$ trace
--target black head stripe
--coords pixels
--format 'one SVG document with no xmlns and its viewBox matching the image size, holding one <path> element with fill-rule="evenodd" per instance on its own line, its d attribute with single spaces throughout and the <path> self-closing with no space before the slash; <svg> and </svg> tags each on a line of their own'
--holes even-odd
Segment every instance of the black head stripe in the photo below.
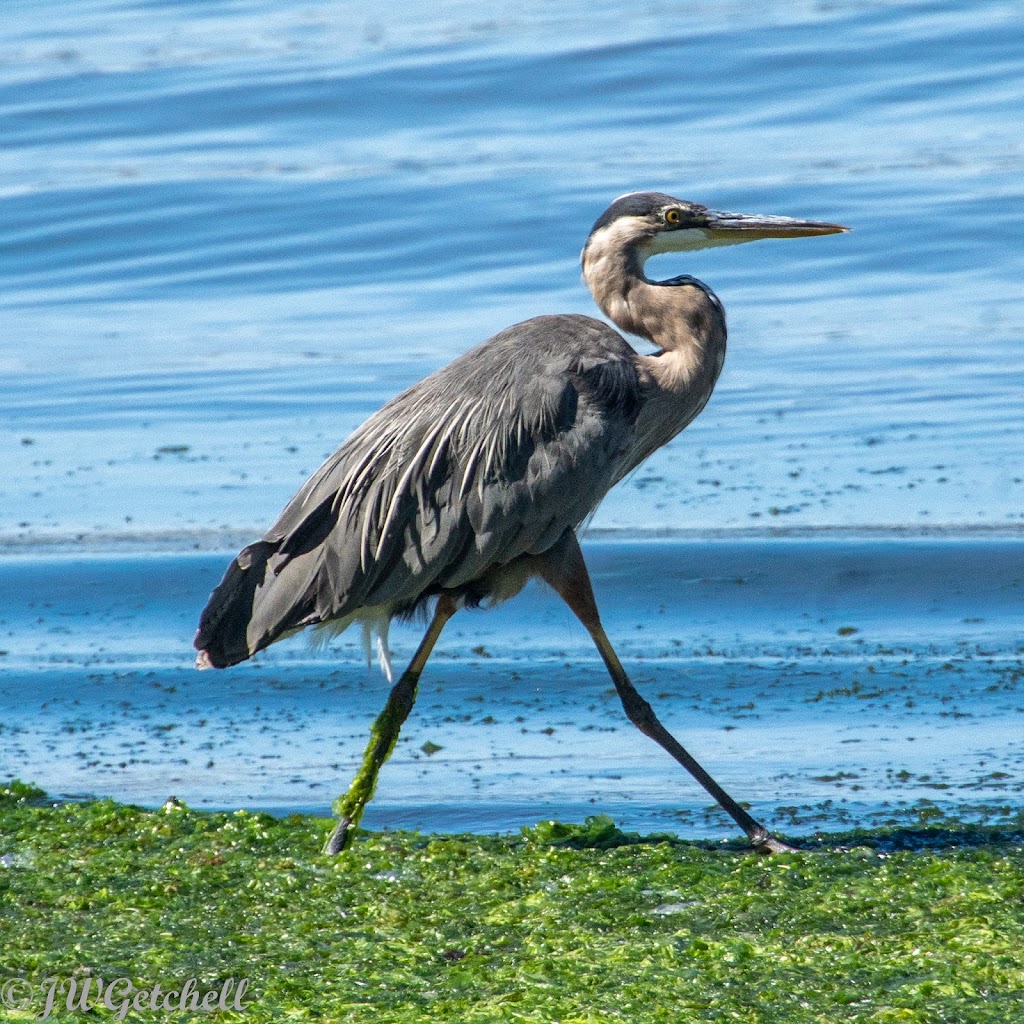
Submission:
<svg viewBox="0 0 1024 1024">
<path fill-rule="evenodd" d="M 614 201 L 594 224 L 591 233 L 609 225 L 621 217 L 644 217 L 657 212 L 668 206 L 674 206 L 680 209 L 681 216 L 679 224 L 673 227 L 689 227 L 700 226 L 703 222 L 701 218 L 705 208 L 696 204 L 683 202 L 667 194 L 656 192 L 638 192 L 625 195 Z"/>
<path fill-rule="evenodd" d="M 666 206 L 678 202 L 674 198 L 666 194 L 654 192 L 640 192 L 624 195 L 611 204 L 594 225 L 592 232 L 607 226 L 620 217 L 633 216 L 646 216 Z"/>
</svg>

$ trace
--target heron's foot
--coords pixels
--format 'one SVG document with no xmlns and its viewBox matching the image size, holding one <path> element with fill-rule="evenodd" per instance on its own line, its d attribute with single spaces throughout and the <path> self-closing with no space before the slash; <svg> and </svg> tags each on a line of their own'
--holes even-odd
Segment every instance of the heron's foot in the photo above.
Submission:
<svg viewBox="0 0 1024 1024">
<path fill-rule="evenodd" d="M 352 820 L 347 816 L 342 816 L 323 849 L 324 854 L 333 855 L 343 852 L 348 846 L 351 838 Z"/>
<path fill-rule="evenodd" d="M 790 853 L 801 852 L 799 848 L 788 844 L 773 836 L 754 847 L 760 853 L 765 854 Z"/>
<path fill-rule="evenodd" d="M 789 845 L 765 830 L 761 833 L 751 837 L 751 845 L 756 852 L 767 855 L 771 854 L 800 852 L 799 848 Z"/>
</svg>

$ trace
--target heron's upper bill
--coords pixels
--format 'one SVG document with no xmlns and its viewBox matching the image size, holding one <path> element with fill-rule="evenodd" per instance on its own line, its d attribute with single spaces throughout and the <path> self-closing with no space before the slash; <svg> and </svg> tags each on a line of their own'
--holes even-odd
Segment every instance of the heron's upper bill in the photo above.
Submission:
<svg viewBox="0 0 1024 1024">
<path fill-rule="evenodd" d="M 785 238 L 824 235 L 849 232 L 850 228 L 838 224 L 767 215 L 754 215 L 730 213 L 709 210 L 707 214 L 708 225 L 706 230 L 714 237 L 734 238 L 739 241 L 767 238 Z"/>
</svg>

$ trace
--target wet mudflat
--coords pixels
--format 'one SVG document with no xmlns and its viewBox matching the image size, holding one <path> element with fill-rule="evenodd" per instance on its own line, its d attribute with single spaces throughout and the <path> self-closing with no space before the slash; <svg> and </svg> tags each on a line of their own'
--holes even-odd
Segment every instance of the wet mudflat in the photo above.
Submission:
<svg viewBox="0 0 1024 1024">
<path fill-rule="evenodd" d="M 586 546 L 607 628 L 635 681 L 673 731 L 737 797 L 786 832 L 922 821 L 939 814 L 992 823 L 1011 818 L 1024 782 L 1024 648 L 1019 629 L 1024 577 L 1024 540 L 1006 536 L 851 536 L 832 533 L 789 537 L 594 539 Z M 72 546 L 56 554 L 7 554 L 0 562 L 0 701 L 3 707 L 0 777 L 28 778 L 56 797 L 103 796 L 155 807 L 172 795 L 196 807 L 328 812 L 332 798 L 345 789 L 388 688 L 376 666 L 368 669 L 355 633 L 317 652 L 301 636 L 280 644 L 251 663 L 223 672 L 194 672 L 190 640 L 198 612 L 229 556 L 206 552 L 139 555 L 111 548 L 82 553 Z M 579 820 L 596 812 L 610 813 L 622 827 L 707 837 L 734 831 L 686 774 L 628 723 L 587 635 L 554 596 L 537 586 L 496 611 L 463 613 L 453 620 L 421 682 L 419 700 L 363 823 L 369 828 L 501 832 L 543 819 Z M 393 631 L 395 664 L 411 655 L 420 629 L 414 624 Z"/>
</svg>

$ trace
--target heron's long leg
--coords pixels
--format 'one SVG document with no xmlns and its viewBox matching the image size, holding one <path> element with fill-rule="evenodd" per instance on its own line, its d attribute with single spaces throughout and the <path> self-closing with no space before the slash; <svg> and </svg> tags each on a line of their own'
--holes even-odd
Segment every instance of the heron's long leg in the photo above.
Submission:
<svg viewBox="0 0 1024 1024">
<path fill-rule="evenodd" d="M 540 558 L 538 569 L 543 579 L 560 595 L 591 635 L 605 663 L 629 719 L 646 735 L 660 745 L 691 773 L 746 834 L 754 848 L 764 852 L 784 852 L 794 849 L 779 840 L 734 801 L 724 790 L 663 726 L 648 703 L 638 692 L 626 674 L 602 626 L 585 561 L 574 533 L 568 530 L 561 540 Z"/>
<path fill-rule="evenodd" d="M 352 832 L 359 822 L 366 805 L 373 795 L 380 770 L 392 752 L 402 726 L 410 713 L 416 697 L 419 678 L 444 626 L 457 609 L 452 598 L 443 595 L 438 601 L 431 623 L 410 664 L 392 690 L 385 706 L 371 728 L 371 736 L 362 764 L 349 789 L 338 805 L 340 820 L 324 848 L 326 854 L 336 854 L 345 849 Z"/>
</svg>

